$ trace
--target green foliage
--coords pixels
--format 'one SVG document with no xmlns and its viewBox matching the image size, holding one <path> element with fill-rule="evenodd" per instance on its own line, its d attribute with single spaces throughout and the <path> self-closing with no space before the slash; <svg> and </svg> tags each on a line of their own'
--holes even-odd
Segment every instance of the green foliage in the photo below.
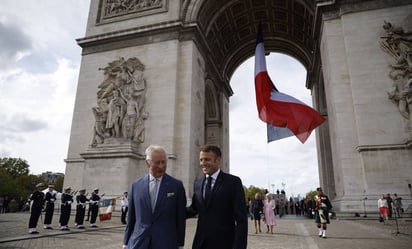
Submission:
<svg viewBox="0 0 412 249">
<path fill-rule="evenodd" d="M 7 196 L 14 197 L 18 196 L 18 191 L 17 186 L 13 178 L 4 168 L 0 168 L 0 190 L 1 196 Z"/>
<path fill-rule="evenodd" d="M 39 183 L 45 183 L 45 181 L 43 177 L 42 176 L 30 175 L 24 175 L 20 176 L 15 179 L 17 186 L 19 186 L 19 194 L 24 197 L 28 196 L 35 190 L 35 186 Z"/>
<path fill-rule="evenodd" d="M 63 189 L 64 177 L 61 177 L 57 178 L 55 185 L 55 190 L 59 192 L 63 192 Z"/>
<path fill-rule="evenodd" d="M 248 188 L 244 186 L 245 196 L 246 200 L 250 200 L 254 199 L 254 197 L 256 193 L 260 193 L 262 197 L 263 196 L 264 196 L 267 191 L 266 189 L 256 187 L 252 185 L 251 184 Z"/>
<path fill-rule="evenodd" d="M 23 197 L 25 200 L 35 189 L 36 184 L 45 182 L 44 177 L 29 174 L 29 166 L 27 161 L 20 158 L 0 158 L 0 195 L 5 196 L 12 198 L 16 198 Z"/>
<path fill-rule="evenodd" d="M 9 158 L 5 157 L 7 158 L 0 158 L 0 167 L 6 170 L 10 176 L 11 175 L 14 178 L 19 177 L 17 176 L 28 175 L 29 173 L 29 166 L 26 160 L 24 160 L 20 158 Z"/>
</svg>

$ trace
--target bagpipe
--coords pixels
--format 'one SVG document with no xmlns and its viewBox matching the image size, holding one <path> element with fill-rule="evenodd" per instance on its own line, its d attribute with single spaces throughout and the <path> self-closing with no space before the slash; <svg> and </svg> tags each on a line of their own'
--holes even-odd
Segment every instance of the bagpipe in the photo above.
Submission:
<svg viewBox="0 0 412 249">
<path fill-rule="evenodd" d="M 326 204 L 322 202 L 322 198 L 317 195 L 314 197 L 315 201 L 315 206 L 319 216 L 320 223 L 325 224 L 327 223 L 327 217 L 326 217 L 328 210 L 328 208 Z"/>
</svg>

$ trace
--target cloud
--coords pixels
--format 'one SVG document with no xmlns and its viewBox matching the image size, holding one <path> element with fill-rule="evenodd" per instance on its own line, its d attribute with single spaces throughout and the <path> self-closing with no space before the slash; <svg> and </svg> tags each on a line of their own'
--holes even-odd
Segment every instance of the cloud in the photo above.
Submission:
<svg viewBox="0 0 412 249">
<path fill-rule="evenodd" d="M 27 55 L 32 46 L 30 38 L 17 26 L 11 23 L 8 23 L 0 20 L 0 71 L 2 71 L 14 67 L 17 61 L 18 61 L 26 55 Z"/>
<path fill-rule="evenodd" d="M 9 120 L 5 119 L 1 125 L 0 126 L 1 131 L 17 132 L 21 133 L 30 132 L 36 131 L 47 128 L 47 123 L 43 121 L 39 120 L 35 120 L 25 116 L 19 116 L 12 114 L 13 115 L 9 116 Z"/>
<path fill-rule="evenodd" d="M 0 115 L 2 119 L 0 126 L 0 156 L 17 157 L 23 158 L 29 162 L 31 172 L 38 174 L 45 171 L 64 172 L 65 168 L 64 158 L 67 154 L 72 116 L 79 69 L 81 48 L 77 45 L 75 39 L 83 36 L 85 32 L 88 10 L 90 1 L 43 0 L 40 5 L 37 1 L 25 1 L 3 0 L 0 12 L 0 42 L 5 44 L 0 51 L 0 65 L 5 65 L 0 76 Z"/>
</svg>

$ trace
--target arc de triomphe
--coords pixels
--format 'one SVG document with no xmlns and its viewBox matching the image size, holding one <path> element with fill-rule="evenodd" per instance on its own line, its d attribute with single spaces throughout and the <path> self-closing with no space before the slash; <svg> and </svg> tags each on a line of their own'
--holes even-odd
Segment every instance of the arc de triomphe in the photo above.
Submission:
<svg viewBox="0 0 412 249">
<path fill-rule="evenodd" d="M 320 182 L 333 201 L 335 211 L 352 212 L 364 210 L 360 201 L 366 197 L 368 210 L 376 210 L 376 200 L 380 193 L 398 193 L 408 202 L 412 173 L 412 6 L 409 0 L 384 1 L 324 0 L 120 0 L 92 0 L 85 37 L 76 40 L 83 50 L 66 168 L 65 185 L 76 189 L 97 187 L 108 196 L 118 196 L 128 189 L 133 180 L 148 171 L 144 163 L 144 149 L 151 143 L 164 145 L 169 155 L 168 172 L 182 180 L 190 197 L 193 180 L 201 174 L 198 165 L 198 149 L 205 143 L 219 144 L 227 156 L 229 149 L 228 129 L 229 99 L 233 93 L 229 81 L 235 69 L 248 58 L 254 55 L 256 34 L 259 21 L 263 24 L 265 47 L 268 51 L 285 53 L 300 61 L 307 69 L 306 87 L 312 91 L 314 107 L 328 119 L 317 131 L 317 142 Z M 224 169 L 229 172 L 229 158 L 224 158 Z"/>
</svg>

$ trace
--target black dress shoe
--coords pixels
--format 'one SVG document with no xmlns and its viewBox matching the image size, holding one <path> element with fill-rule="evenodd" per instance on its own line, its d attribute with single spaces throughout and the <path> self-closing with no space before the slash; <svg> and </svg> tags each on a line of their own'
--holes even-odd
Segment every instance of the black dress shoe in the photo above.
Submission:
<svg viewBox="0 0 412 249">
<path fill-rule="evenodd" d="M 38 234 L 40 232 L 36 231 L 31 231 L 30 234 Z"/>
</svg>

